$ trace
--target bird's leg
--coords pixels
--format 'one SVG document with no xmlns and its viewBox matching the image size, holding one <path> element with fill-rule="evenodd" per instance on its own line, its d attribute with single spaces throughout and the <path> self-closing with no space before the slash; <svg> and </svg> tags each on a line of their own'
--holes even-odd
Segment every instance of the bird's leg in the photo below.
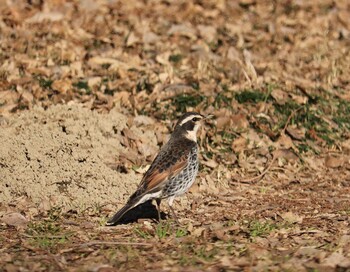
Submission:
<svg viewBox="0 0 350 272">
<path fill-rule="evenodd" d="M 174 219 L 179 226 L 180 224 L 180 223 L 177 217 L 173 208 L 172 207 L 173 202 L 174 198 L 175 197 L 170 197 L 168 203 L 168 205 L 170 209 L 172 214 L 172 218 L 174 218 Z"/>
<path fill-rule="evenodd" d="M 160 209 L 161 199 L 159 198 L 157 199 L 156 200 L 158 215 L 159 224 L 161 221 L 161 214 Z"/>
<path fill-rule="evenodd" d="M 169 207 L 172 213 L 172 216 L 175 220 L 178 225 L 180 225 L 180 223 L 177 217 L 173 208 L 171 208 L 173 207 L 169 205 Z"/>
</svg>

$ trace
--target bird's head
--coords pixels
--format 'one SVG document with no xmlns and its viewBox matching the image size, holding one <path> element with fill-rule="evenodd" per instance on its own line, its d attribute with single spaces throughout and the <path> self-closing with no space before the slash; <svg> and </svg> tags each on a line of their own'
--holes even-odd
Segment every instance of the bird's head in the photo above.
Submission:
<svg viewBox="0 0 350 272">
<path fill-rule="evenodd" d="M 211 116 L 207 117 L 195 112 L 187 112 L 181 116 L 176 125 L 174 131 L 176 134 L 178 133 L 184 136 L 188 139 L 192 141 L 197 141 L 197 139 L 196 135 L 198 130 L 201 125 L 202 121 L 211 117 Z"/>
</svg>

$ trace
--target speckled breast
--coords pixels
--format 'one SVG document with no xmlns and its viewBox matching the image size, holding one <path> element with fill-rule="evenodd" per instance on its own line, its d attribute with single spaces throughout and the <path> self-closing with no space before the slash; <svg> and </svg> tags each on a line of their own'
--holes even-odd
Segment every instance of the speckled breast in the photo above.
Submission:
<svg viewBox="0 0 350 272">
<path fill-rule="evenodd" d="M 198 153 L 197 146 L 196 146 L 194 147 L 193 147 L 189 155 L 189 162 L 187 166 L 176 176 L 169 180 L 169 181 L 163 190 L 162 198 L 165 198 L 173 196 L 180 195 L 184 193 L 190 188 L 194 181 L 198 171 Z"/>
</svg>

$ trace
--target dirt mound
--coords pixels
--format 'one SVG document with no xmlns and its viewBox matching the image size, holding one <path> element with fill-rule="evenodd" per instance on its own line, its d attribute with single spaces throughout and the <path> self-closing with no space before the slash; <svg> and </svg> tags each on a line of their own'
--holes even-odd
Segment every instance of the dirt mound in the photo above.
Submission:
<svg viewBox="0 0 350 272">
<path fill-rule="evenodd" d="M 116 162 L 118 155 L 123 149 L 118 140 L 121 132 L 126 126 L 126 117 L 114 109 L 108 114 L 100 114 L 84 108 L 78 105 L 59 105 L 53 106 L 46 110 L 38 107 L 11 117 L 0 125 L 0 137 L 2 145 L 0 151 L 0 198 L 3 204 L 9 203 L 19 196 L 26 196 L 37 204 L 47 200 L 66 209 L 72 209 L 83 210 L 87 208 L 110 203 L 123 203 L 137 184 L 139 179 L 134 173 L 122 174 L 108 167 L 105 163 Z"/>
</svg>

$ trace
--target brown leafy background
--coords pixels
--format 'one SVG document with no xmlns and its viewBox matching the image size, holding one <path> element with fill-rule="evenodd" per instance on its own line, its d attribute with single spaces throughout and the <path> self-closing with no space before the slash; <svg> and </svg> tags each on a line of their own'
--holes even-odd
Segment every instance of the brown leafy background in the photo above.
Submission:
<svg viewBox="0 0 350 272">
<path fill-rule="evenodd" d="M 216 117 L 200 131 L 201 169 L 197 182 L 185 199 L 178 202 L 176 208 L 183 224 L 177 227 L 171 220 L 160 224 L 147 220 L 111 228 L 104 227 L 105 217 L 127 198 L 127 189 L 115 203 L 67 210 L 48 201 L 38 206 L 20 193 L 1 205 L 0 263 L 5 271 L 63 271 L 166 270 L 222 270 L 347 271 L 350 267 L 349 199 L 350 99 L 349 87 L 350 55 L 350 4 L 346 1 L 256 1 L 252 0 L 230 1 L 94 1 L 90 0 L 72 1 L 59 0 L 43 1 L 0 0 L 0 129 L 13 132 L 7 139 L 10 143 L 35 117 L 39 107 L 49 111 L 62 110 L 62 121 L 45 117 L 64 130 L 77 124 L 68 122 L 65 112 L 80 105 L 84 116 L 99 113 L 98 117 L 86 117 L 86 125 L 97 124 L 115 112 L 124 116 L 123 126 L 117 127 L 107 124 L 100 137 L 90 138 L 87 157 L 103 163 L 98 166 L 109 175 L 134 175 L 138 179 L 168 135 L 176 119 L 183 111 L 194 110 Z M 93 153 L 94 147 L 108 145 L 110 136 L 115 142 L 116 156 L 105 149 L 98 158 Z M 0 171 L 8 171 L 10 149 L 1 155 Z M 10 175 L 3 175 L 0 182 L 5 183 Z M 23 119 L 28 123 L 13 125 Z M 80 113 L 71 119 L 83 118 Z M 73 153 L 81 154 L 80 147 Z"/>
</svg>

